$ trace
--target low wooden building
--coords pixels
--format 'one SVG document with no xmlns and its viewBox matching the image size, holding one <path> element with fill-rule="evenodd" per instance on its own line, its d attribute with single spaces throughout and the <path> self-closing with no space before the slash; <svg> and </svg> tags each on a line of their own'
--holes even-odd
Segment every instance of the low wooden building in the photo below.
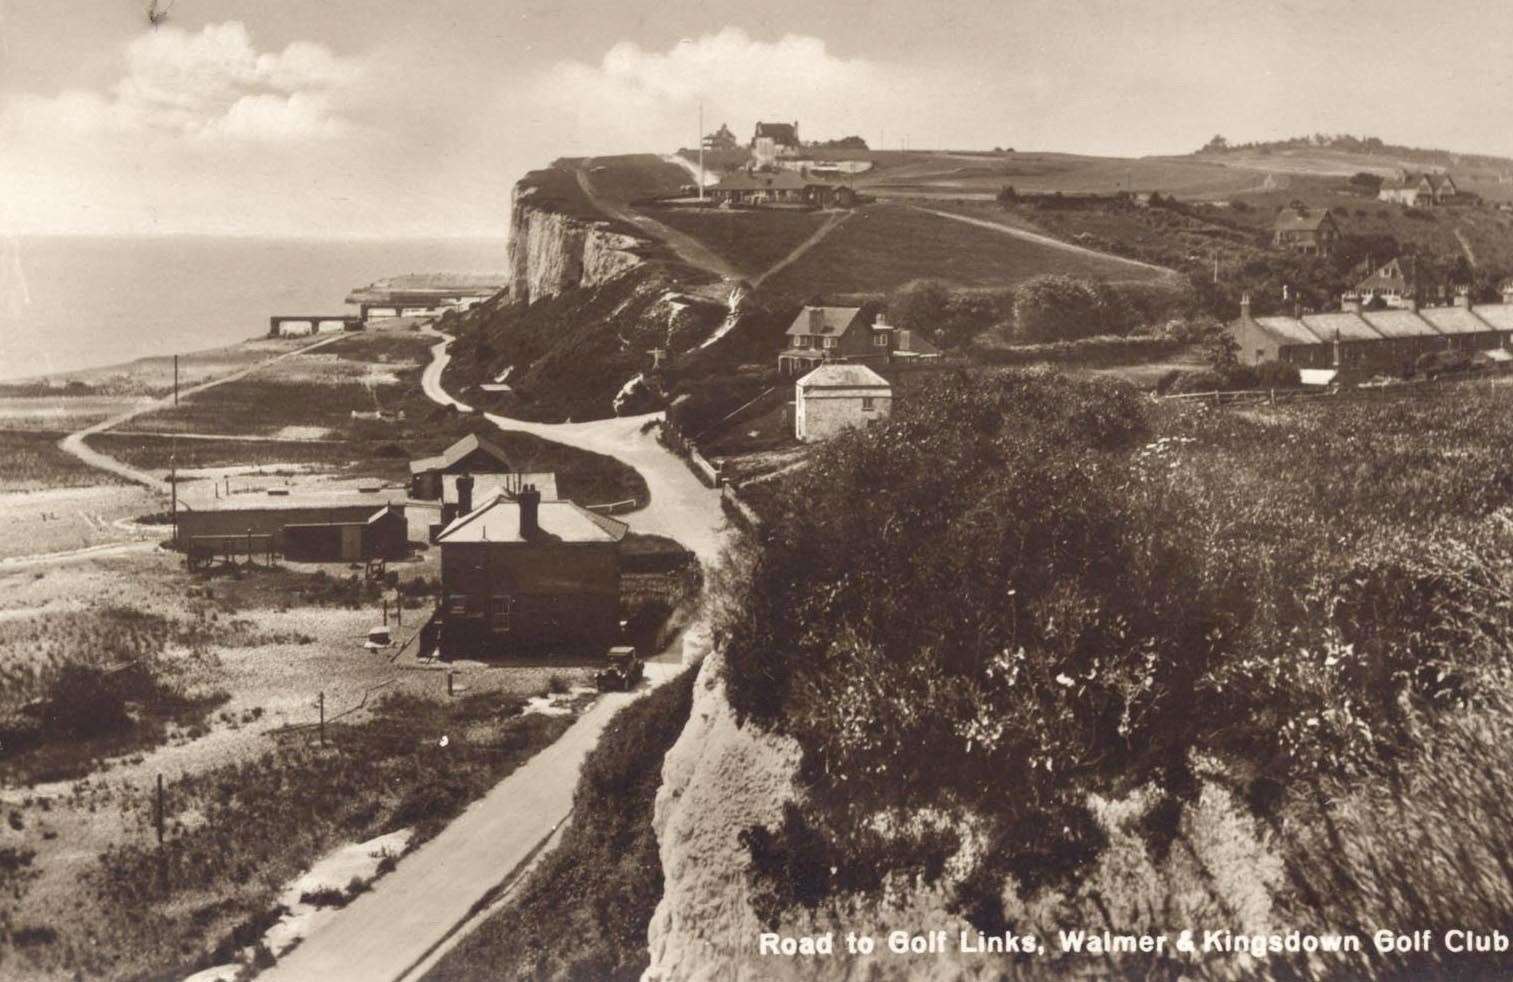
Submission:
<svg viewBox="0 0 1513 982">
<path fill-rule="evenodd" d="M 892 403 L 892 389 L 886 379 L 864 364 L 824 364 L 795 382 L 795 437 L 801 442 L 811 442 L 829 438 L 847 428 L 865 426 L 889 416 Z"/>
<path fill-rule="evenodd" d="M 442 497 L 444 475 L 471 474 L 503 474 L 515 471 L 504 451 L 486 439 L 471 434 L 458 440 L 437 456 L 410 461 L 411 482 L 410 493 L 415 499 L 434 500 Z"/>
<path fill-rule="evenodd" d="M 392 492 L 317 493 L 287 494 L 276 491 L 232 495 L 209 507 L 180 509 L 177 515 L 177 546 L 190 554 L 273 553 L 298 562 L 356 562 L 374 559 L 398 559 L 408 552 L 408 526 L 403 496 Z M 243 550 L 236 547 L 242 538 L 251 544 Z"/>
<path fill-rule="evenodd" d="M 446 657 L 505 656 L 543 651 L 603 650 L 619 638 L 620 544 L 629 529 L 625 524 L 596 514 L 569 501 L 544 501 L 539 491 L 527 485 L 513 497 L 499 494 L 453 522 L 436 538 L 441 552 L 442 596 L 438 611 L 441 650 Z"/>
<path fill-rule="evenodd" d="M 806 180 L 799 175 L 787 169 L 767 172 L 755 171 L 742 171 L 726 176 L 709 190 L 710 197 L 721 205 L 751 207 L 770 204 L 802 205 L 806 203 Z"/>
</svg>

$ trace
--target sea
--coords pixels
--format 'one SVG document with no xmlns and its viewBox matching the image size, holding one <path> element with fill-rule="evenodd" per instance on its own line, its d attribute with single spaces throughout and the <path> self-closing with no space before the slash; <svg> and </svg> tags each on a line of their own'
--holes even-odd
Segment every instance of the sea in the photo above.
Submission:
<svg viewBox="0 0 1513 982">
<path fill-rule="evenodd" d="M 382 278 L 410 273 L 491 273 L 505 269 L 505 239 L 295 240 L 177 236 L 173 237 L 31 237 L 0 239 L 0 380 L 47 377 L 78 370 L 113 365 L 139 358 L 217 347 L 266 333 L 271 315 L 357 313 L 342 302 L 349 291 Z"/>
</svg>

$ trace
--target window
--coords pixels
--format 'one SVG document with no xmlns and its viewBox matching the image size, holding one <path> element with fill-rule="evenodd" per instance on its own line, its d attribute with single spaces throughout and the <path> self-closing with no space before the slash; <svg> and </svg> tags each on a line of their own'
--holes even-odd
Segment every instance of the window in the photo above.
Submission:
<svg viewBox="0 0 1513 982">
<path fill-rule="evenodd" d="M 874 411 L 875 407 L 875 401 L 874 397 L 862 397 L 862 410 L 867 412 Z"/>
<path fill-rule="evenodd" d="M 823 339 L 823 347 L 826 349 L 833 349 L 836 345 L 836 339 L 832 337 L 827 337 Z"/>
<path fill-rule="evenodd" d="M 885 332 L 876 332 L 874 335 L 874 346 L 881 348 L 886 348 L 888 344 L 887 336 Z"/>
<path fill-rule="evenodd" d="M 897 346 L 899 351 L 909 351 L 911 348 L 911 331 L 902 329 L 898 331 Z"/>
<path fill-rule="evenodd" d="M 492 597 L 491 612 L 491 619 L 492 627 L 495 632 L 506 633 L 511 629 L 512 597 L 505 595 Z"/>
<path fill-rule="evenodd" d="M 447 595 L 446 608 L 448 615 L 453 616 L 467 616 L 468 612 L 468 599 L 465 594 L 455 593 Z"/>
<path fill-rule="evenodd" d="M 808 349 L 810 339 L 806 336 L 797 336 L 796 344 L 796 348 L 801 349 Z"/>
</svg>

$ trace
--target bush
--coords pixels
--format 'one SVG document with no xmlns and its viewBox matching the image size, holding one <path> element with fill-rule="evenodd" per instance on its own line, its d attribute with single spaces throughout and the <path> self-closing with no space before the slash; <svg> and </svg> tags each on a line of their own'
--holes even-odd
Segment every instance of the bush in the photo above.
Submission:
<svg viewBox="0 0 1513 982">
<path fill-rule="evenodd" d="M 1168 385 L 1167 392 L 1171 394 L 1177 394 L 1220 391 L 1227 390 L 1230 386 L 1228 377 L 1212 369 L 1200 369 L 1181 373 Z"/>
<path fill-rule="evenodd" d="M 1271 389 L 1296 387 L 1301 384 L 1299 369 L 1293 364 L 1269 359 L 1253 367 L 1256 387 Z"/>
</svg>

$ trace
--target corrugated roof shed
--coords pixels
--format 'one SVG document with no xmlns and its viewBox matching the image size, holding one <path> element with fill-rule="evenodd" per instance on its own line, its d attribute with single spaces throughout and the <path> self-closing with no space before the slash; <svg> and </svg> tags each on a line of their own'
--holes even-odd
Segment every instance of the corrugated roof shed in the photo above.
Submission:
<svg viewBox="0 0 1513 982">
<path fill-rule="evenodd" d="M 1322 339 L 1315 335 L 1301 322 L 1293 318 L 1277 316 L 1255 317 L 1255 323 L 1268 333 L 1288 344 L 1319 344 Z"/>
<path fill-rule="evenodd" d="M 1382 335 L 1354 313 L 1340 312 L 1333 313 L 1306 315 L 1302 318 L 1304 324 L 1315 334 L 1324 340 L 1331 342 L 1337 338 L 1342 341 L 1357 340 L 1382 340 Z"/>
<path fill-rule="evenodd" d="M 392 504 L 403 506 L 407 498 L 405 491 L 399 488 L 368 493 L 346 492 L 310 492 L 286 494 L 256 492 L 240 493 L 208 502 L 196 502 L 195 511 L 228 511 L 371 507 L 375 511 Z"/>
<path fill-rule="evenodd" d="M 626 524 L 589 511 L 570 501 L 542 501 L 538 504 L 537 521 L 546 538 L 567 543 L 618 542 L 629 532 Z M 521 543 L 527 541 L 520 536 L 520 504 L 514 500 L 501 495 L 494 498 L 468 514 L 460 517 L 438 536 L 437 543 L 480 542 Z"/>
<path fill-rule="evenodd" d="M 861 313 L 861 307 L 806 306 L 800 312 L 786 333 L 790 336 L 807 335 L 837 336 L 843 333 Z"/>
<path fill-rule="evenodd" d="M 887 380 L 870 368 L 862 364 L 840 363 L 831 363 L 820 366 L 799 379 L 796 384 L 801 388 L 891 388 Z"/>
<path fill-rule="evenodd" d="M 500 464 L 502 470 L 510 470 L 510 464 L 504 451 L 489 441 L 474 434 L 470 434 L 455 442 L 439 455 L 411 461 L 410 466 L 411 473 L 421 473 L 437 470 L 442 470 L 455 464 L 476 450 L 483 450 L 487 455 L 496 459 Z"/>
<path fill-rule="evenodd" d="M 1429 323 L 1411 310 L 1380 310 L 1378 311 L 1363 311 L 1361 316 L 1382 335 L 1391 338 L 1406 338 L 1430 336 L 1437 336 L 1439 332 Z"/>
<path fill-rule="evenodd" d="M 1464 307 L 1450 307 L 1424 308 L 1419 313 L 1442 333 L 1460 335 L 1486 333 L 1491 330 L 1490 326 Z"/>
</svg>

